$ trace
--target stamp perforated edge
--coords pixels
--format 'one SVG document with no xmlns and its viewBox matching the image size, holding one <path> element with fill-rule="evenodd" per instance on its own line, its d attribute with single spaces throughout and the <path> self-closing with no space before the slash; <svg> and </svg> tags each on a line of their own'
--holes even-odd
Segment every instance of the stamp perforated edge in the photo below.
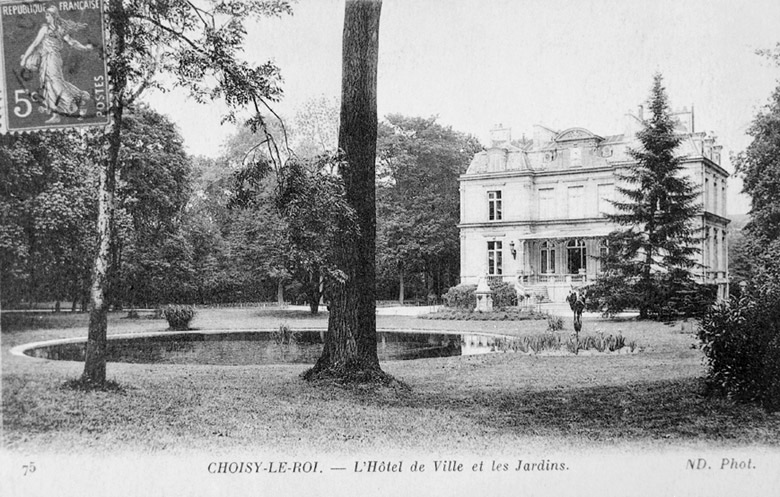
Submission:
<svg viewBox="0 0 780 497">
<path fill-rule="evenodd" d="M 64 130 L 85 128 L 90 127 L 107 129 L 112 123 L 113 89 L 107 63 L 107 56 L 103 56 L 103 68 L 106 79 L 106 118 L 104 123 L 97 123 L 70 124 L 54 126 L 42 126 L 19 129 L 10 129 L 5 106 L 8 101 L 7 96 L 6 78 L 5 51 L 0 48 L 0 135 L 20 135 L 30 133 L 58 131 Z M 102 42 L 102 47 L 105 53 L 110 34 L 107 30 L 107 13 L 105 7 L 105 0 L 98 0 L 100 5 L 101 32 L 103 37 Z M 4 40 L 2 16 L 2 10 L 0 10 L 0 43 Z M 20 2 L 18 0 L 0 0 L 0 5 Z M 29 0 L 24 3 L 47 3 L 47 0 Z"/>
</svg>

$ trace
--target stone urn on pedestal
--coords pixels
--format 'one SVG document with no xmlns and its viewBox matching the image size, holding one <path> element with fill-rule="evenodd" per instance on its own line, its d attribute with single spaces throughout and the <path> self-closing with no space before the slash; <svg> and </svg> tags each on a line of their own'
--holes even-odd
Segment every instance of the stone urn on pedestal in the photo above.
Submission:
<svg viewBox="0 0 780 497">
<path fill-rule="evenodd" d="M 476 302 L 476 311 L 485 312 L 489 312 L 493 310 L 493 297 L 492 299 L 493 292 L 490 288 L 487 282 L 487 278 L 480 278 L 475 292 Z"/>
</svg>

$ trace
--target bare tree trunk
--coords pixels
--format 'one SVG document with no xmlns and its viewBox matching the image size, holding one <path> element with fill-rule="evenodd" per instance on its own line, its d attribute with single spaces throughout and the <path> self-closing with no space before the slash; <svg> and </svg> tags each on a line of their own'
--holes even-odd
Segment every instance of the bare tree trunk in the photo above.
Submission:
<svg viewBox="0 0 780 497">
<path fill-rule="evenodd" d="M 284 307 L 284 280 L 280 278 L 278 281 L 277 288 L 277 303 L 280 308 Z"/>
<path fill-rule="evenodd" d="M 642 284 L 642 296 L 639 310 L 640 312 L 639 319 L 647 319 L 649 316 L 649 309 L 652 296 L 651 268 L 653 260 L 652 257 L 652 248 L 646 245 L 645 263 L 643 269 L 641 278 Z M 654 228 L 648 228 L 651 237 L 654 230 Z"/>
<path fill-rule="evenodd" d="M 404 269 L 402 265 L 399 268 L 399 304 L 403 306 L 405 298 L 404 291 Z"/>
<path fill-rule="evenodd" d="M 106 381 L 106 351 L 108 302 L 106 298 L 110 254 L 111 226 L 113 217 L 116 170 L 121 142 L 121 127 L 123 112 L 122 96 L 126 82 L 126 62 L 122 62 L 125 49 L 125 34 L 126 20 L 122 0 L 111 0 L 109 4 L 110 43 L 111 49 L 110 79 L 113 84 L 112 121 L 108 139 L 108 153 L 100 170 L 98 204 L 98 221 L 97 226 L 99 245 L 94 259 L 89 309 L 90 315 L 84 370 L 82 376 L 82 382 L 93 387 L 100 388 L 104 386 Z"/>
<path fill-rule="evenodd" d="M 347 201 L 355 209 L 359 229 L 357 233 L 344 233 L 334 251 L 337 265 L 346 275 L 345 281 L 334 283 L 331 294 L 329 321 L 323 353 L 315 367 L 303 377 L 335 376 L 348 381 L 367 382 L 392 379 L 381 371 L 377 355 L 375 267 L 376 216 L 375 211 L 375 170 L 377 127 L 376 93 L 379 23 L 382 0 L 347 0 L 344 19 L 343 42 L 342 96 L 338 145 L 345 155 L 346 163 L 340 172 L 344 179 Z"/>
<path fill-rule="evenodd" d="M 321 296 L 320 287 L 321 279 L 319 269 L 310 274 L 308 279 L 306 292 L 306 296 L 310 309 L 310 313 L 316 316 L 319 312 L 319 304 Z"/>
</svg>

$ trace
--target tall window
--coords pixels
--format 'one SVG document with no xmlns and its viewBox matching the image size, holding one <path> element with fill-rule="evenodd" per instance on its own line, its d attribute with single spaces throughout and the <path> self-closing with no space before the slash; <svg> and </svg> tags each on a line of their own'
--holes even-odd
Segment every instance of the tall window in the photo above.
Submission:
<svg viewBox="0 0 780 497">
<path fill-rule="evenodd" d="M 488 191 L 489 216 L 489 220 L 502 220 L 502 208 L 501 191 Z"/>
<path fill-rule="evenodd" d="M 502 275 L 502 242 L 498 241 L 488 241 L 488 275 Z"/>
<path fill-rule="evenodd" d="M 603 273 L 606 265 L 606 258 L 609 252 L 609 248 L 608 243 L 606 239 L 602 239 L 599 244 L 599 255 L 600 269 Z"/>
<path fill-rule="evenodd" d="M 712 212 L 716 214 L 720 213 L 719 212 L 718 207 L 718 195 L 719 187 L 718 183 L 717 178 L 713 181 L 712 204 Z"/>
<path fill-rule="evenodd" d="M 538 191 L 539 197 L 539 218 L 544 219 L 548 219 L 553 218 L 555 213 L 554 194 L 554 188 L 545 188 Z"/>
<path fill-rule="evenodd" d="M 550 242 L 545 241 L 541 244 L 540 253 L 540 264 L 541 268 L 540 272 L 544 274 L 547 273 L 555 273 L 555 252 L 554 245 Z"/>
<path fill-rule="evenodd" d="M 582 186 L 574 186 L 568 187 L 567 194 L 567 216 L 569 219 L 585 217 L 585 210 L 582 202 L 584 187 Z"/>
<path fill-rule="evenodd" d="M 569 274 L 578 274 L 582 268 L 584 271 L 586 267 L 586 249 L 584 240 L 578 239 L 580 240 L 570 240 L 567 244 L 567 268 Z"/>
<path fill-rule="evenodd" d="M 598 201 L 597 212 L 598 216 L 603 216 L 604 214 L 613 213 L 613 207 L 610 202 L 614 189 L 614 184 L 599 184 L 597 187 Z"/>
<path fill-rule="evenodd" d="M 582 167 L 582 149 L 578 147 L 570 149 L 570 167 Z"/>
</svg>

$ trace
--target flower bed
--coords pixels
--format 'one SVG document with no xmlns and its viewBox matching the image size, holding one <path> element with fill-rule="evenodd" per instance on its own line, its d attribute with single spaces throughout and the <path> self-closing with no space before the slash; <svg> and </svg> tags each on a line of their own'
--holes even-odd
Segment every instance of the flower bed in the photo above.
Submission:
<svg viewBox="0 0 780 497">
<path fill-rule="evenodd" d="M 495 342 L 496 351 L 509 352 L 516 352 L 539 355 L 558 355 L 577 354 L 586 355 L 615 353 L 626 354 L 639 352 L 639 348 L 634 341 L 627 341 L 620 333 L 616 336 L 602 334 L 581 336 L 578 338 L 576 334 L 567 335 L 556 333 L 543 333 L 545 334 L 513 338 L 505 338 Z"/>
<path fill-rule="evenodd" d="M 500 310 L 495 310 L 490 312 L 472 311 L 450 308 L 445 308 L 436 312 L 417 316 L 422 319 L 443 320 L 465 320 L 488 321 L 510 321 L 533 320 L 542 320 L 547 319 L 547 314 L 540 313 L 532 310 L 522 310 L 515 308 L 511 308 Z"/>
</svg>

